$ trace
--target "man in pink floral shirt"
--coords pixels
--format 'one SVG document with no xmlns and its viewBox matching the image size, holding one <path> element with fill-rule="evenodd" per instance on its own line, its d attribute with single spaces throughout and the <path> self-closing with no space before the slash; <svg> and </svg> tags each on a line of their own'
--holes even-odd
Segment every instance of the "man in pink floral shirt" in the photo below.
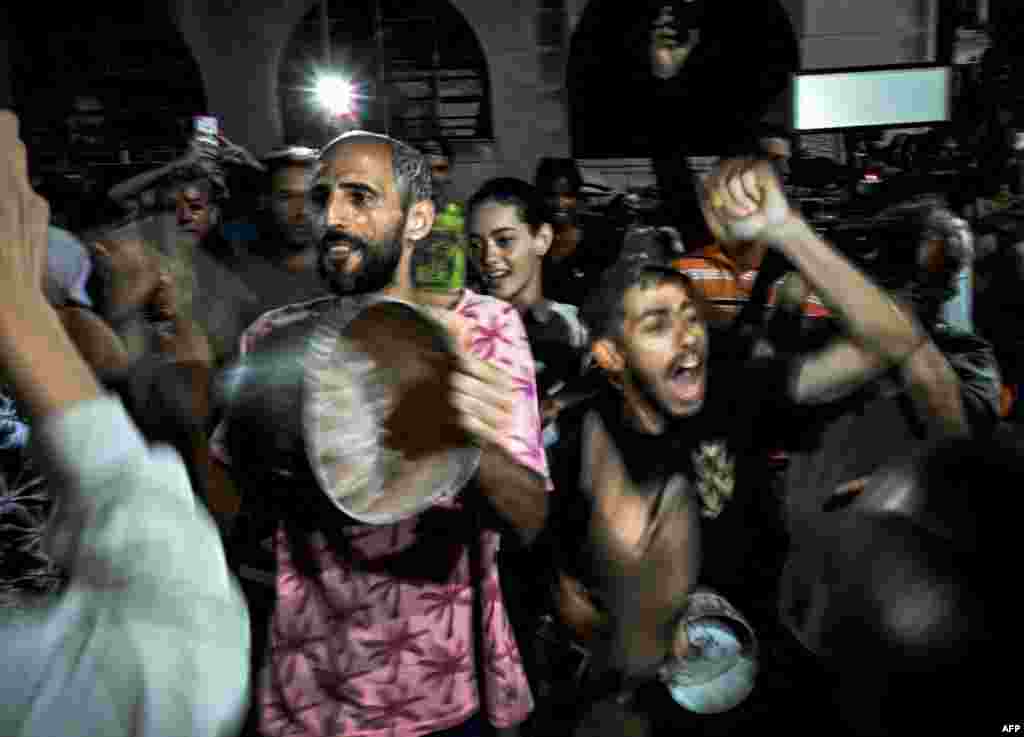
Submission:
<svg viewBox="0 0 1024 737">
<path fill-rule="evenodd" d="M 277 601 L 271 619 L 268 655 L 257 693 L 262 734 L 326 737 L 409 737 L 446 732 L 467 736 L 482 728 L 477 713 L 501 730 L 521 723 L 532 709 L 532 698 L 502 597 L 495 561 L 500 535 L 485 524 L 478 540 L 471 539 L 470 493 L 484 500 L 502 526 L 511 526 L 529 543 L 544 525 L 550 481 L 542 446 L 533 361 L 521 320 L 512 306 L 464 289 L 440 316 L 456 339 L 459 367 L 450 387 L 459 422 L 483 449 L 476 479 L 463 493 L 414 518 L 389 525 L 362 525 L 338 512 L 329 517 L 309 511 L 302 525 L 282 525 L 275 535 Z M 241 338 L 243 354 L 274 330 L 337 308 L 343 301 L 354 307 L 378 295 L 414 301 L 411 257 L 416 243 L 430 232 L 434 215 L 428 170 L 422 157 L 407 145 L 386 137 L 360 132 L 344 135 L 323 150 L 314 195 L 319 211 L 320 270 L 337 297 L 285 307 L 262 316 Z M 214 436 L 213 453 L 223 463 L 229 463 L 223 425 Z M 482 620 L 482 658 L 475 653 L 474 619 Z M 238 466 L 245 465 L 244 451 L 233 445 Z M 482 680 L 486 704 L 479 704 L 478 683 Z"/>
</svg>

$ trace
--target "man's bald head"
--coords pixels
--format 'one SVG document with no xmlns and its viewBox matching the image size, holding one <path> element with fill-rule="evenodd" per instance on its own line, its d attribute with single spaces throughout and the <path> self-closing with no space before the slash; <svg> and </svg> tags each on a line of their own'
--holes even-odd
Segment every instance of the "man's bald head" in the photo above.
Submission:
<svg viewBox="0 0 1024 737">
<path fill-rule="evenodd" d="M 431 172 L 426 158 L 412 146 L 386 135 L 365 131 L 350 131 L 336 138 L 325 146 L 320 156 L 321 164 L 330 160 L 340 146 L 355 144 L 386 146 L 390 150 L 393 175 L 396 189 L 400 196 L 403 210 L 407 210 L 415 203 L 431 199 L 432 193 Z"/>
</svg>

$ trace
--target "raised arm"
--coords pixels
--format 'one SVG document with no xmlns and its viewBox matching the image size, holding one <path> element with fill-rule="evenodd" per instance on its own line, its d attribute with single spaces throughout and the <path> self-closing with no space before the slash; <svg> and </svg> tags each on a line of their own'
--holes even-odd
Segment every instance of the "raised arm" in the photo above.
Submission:
<svg viewBox="0 0 1024 737">
<path fill-rule="evenodd" d="M 46 300 L 43 289 L 48 234 L 49 210 L 47 202 L 33 191 L 28 181 L 25 146 L 18 138 L 18 120 L 6 110 L 0 113 L 0 150 L 5 154 L 0 173 L 3 182 L 0 206 L 0 357 L 15 389 L 32 419 L 43 420 L 66 409 L 76 403 L 96 398 L 100 393 L 98 382 L 72 344 L 57 313 Z"/>
<path fill-rule="evenodd" d="M 702 205 L 709 226 L 720 239 L 736 241 L 758 240 L 767 244 L 785 256 L 839 320 L 846 337 L 803 360 L 791 387 L 793 399 L 806 404 L 836 399 L 890 368 L 900 367 L 924 421 L 957 432 L 966 427 L 962 406 L 952 399 L 957 389 L 956 376 L 908 307 L 899 304 L 820 237 L 786 199 L 777 176 L 768 162 L 739 159 L 726 162 L 706 181 Z"/>
<path fill-rule="evenodd" d="M 540 418 L 535 397 L 536 386 L 532 359 L 521 320 L 513 310 L 504 314 L 504 336 L 511 345 L 519 346 L 514 364 L 520 367 L 518 378 L 496 363 L 474 353 L 472 327 L 457 315 L 448 311 L 433 309 L 432 313 L 445 324 L 455 337 L 458 355 L 458 370 L 452 374 L 451 400 L 458 413 L 458 423 L 478 444 L 482 451 L 478 476 L 479 485 L 483 495 L 497 514 L 512 526 L 526 544 L 531 544 L 544 526 L 548 510 L 548 469 L 540 439 Z"/>
<path fill-rule="evenodd" d="M 29 186 L 24 146 L 18 138 L 16 117 L 4 110 L 0 117 L 0 363 L 33 422 L 35 448 L 56 497 L 56 513 L 46 530 L 45 547 L 50 556 L 71 573 L 65 592 L 24 614 L 0 611 L 0 638 L 6 643 L 0 669 L 0 734 L 43 735 L 64 734 L 147 735 L 170 734 L 220 735 L 240 730 L 247 702 L 249 653 L 248 615 L 241 594 L 230 577 L 215 527 L 193 497 L 181 457 L 166 448 L 148 448 L 119 402 L 102 394 L 99 383 L 69 338 L 56 311 L 46 301 L 42 286 L 46 260 L 48 205 Z M 87 711 L 66 708 L 70 703 L 89 704 Z"/>
<path fill-rule="evenodd" d="M 209 156 L 196 147 L 191 147 L 184 155 L 156 169 L 144 172 L 117 184 L 109 190 L 108 195 L 115 202 L 122 204 L 143 192 L 152 188 L 176 172 L 197 165 L 204 156 Z"/>
</svg>

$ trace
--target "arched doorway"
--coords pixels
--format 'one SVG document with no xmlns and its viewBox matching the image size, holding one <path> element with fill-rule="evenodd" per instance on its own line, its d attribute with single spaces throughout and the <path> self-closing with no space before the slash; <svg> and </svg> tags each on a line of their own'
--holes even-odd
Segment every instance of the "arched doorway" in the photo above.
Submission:
<svg viewBox="0 0 1024 737">
<path fill-rule="evenodd" d="M 101 15 L 95 7 L 71 3 L 41 22 L 37 11 L 24 5 L 8 9 L 16 32 L 11 35 L 11 84 L 14 107 L 21 121 L 21 134 L 29 150 L 30 170 L 37 186 L 50 200 L 57 222 L 75 228 L 85 227 L 101 216 L 106 192 L 113 184 L 175 157 L 186 145 L 193 115 L 206 113 L 206 98 L 199 69 L 165 4 L 116 1 L 105 5 Z"/>
<path fill-rule="evenodd" d="M 286 143 L 319 146 L 338 129 L 327 124 L 313 97 L 316 74 L 330 72 L 352 80 L 361 98 L 353 124 L 413 141 L 439 135 L 452 139 L 489 139 L 493 137 L 487 64 L 476 34 L 460 12 L 445 0 L 327 0 L 328 54 L 324 49 L 323 8 L 318 4 L 300 21 L 285 49 L 279 69 L 279 100 Z"/>
<path fill-rule="evenodd" d="M 688 0 L 674 3 L 669 0 L 629 3 L 612 0 L 590 0 L 571 41 L 568 77 L 573 155 L 578 158 L 647 158 L 676 138 L 683 138 L 693 154 L 717 154 L 749 122 L 752 128 L 770 106 L 780 102 L 790 74 L 799 68 L 799 46 L 784 0 Z M 657 83 L 650 68 L 650 41 L 654 23 L 664 5 L 675 5 L 677 14 L 684 13 L 697 41 L 682 70 L 656 94 Z"/>
<path fill-rule="evenodd" d="M 645 110 L 651 82 L 647 58 L 647 35 L 654 16 L 649 3 L 624 3 L 617 0 L 590 0 L 572 36 L 567 67 L 567 84 L 569 99 L 569 115 L 573 158 L 586 159 L 646 157 L 650 155 L 649 134 L 640 117 L 640 111 Z"/>
</svg>

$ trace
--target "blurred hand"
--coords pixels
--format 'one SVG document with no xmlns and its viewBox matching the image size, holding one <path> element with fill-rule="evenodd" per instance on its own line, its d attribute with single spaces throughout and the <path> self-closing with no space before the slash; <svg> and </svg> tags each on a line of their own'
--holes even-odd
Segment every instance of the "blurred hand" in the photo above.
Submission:
<svg viewBox="0 0 1024 737">
<path fill-rule="evenodd" d="M 437 319 L 447 330 L 455 347 L 456 369 L 452 375 L 450 388 L 452 404 L 459 413 L 458 424 L 483 448 L 503 446 L 514 425 L 516 403 L 523 400 L 518 386 L 511 374 L 474 355 L 470 347 L 471 334 L 468 321 L 456 313 L 444 308 L 426 307 L 427 311 Z"/>
<path fill-rule="evenodd" d="M 542 426 L 545 426 L 551 422 L 555 421 L 564 408 L 563 403 L 556 397 L 548 397 L 543 400 L 540 406 Z"/>
<path fill-rule="evenodd" d="M 162 324 L 158 325 L 157 342 L 159 351 L 178 363 L 191 363 L 212 366 L 214 362 L 213 350 L 208 338 L 194 321 L 188 319 L 181 313 L 178 289 L 172 276 L 166 272 L 162 272 L 147 306 L 148 319 Z"/>
<path fill-rule="evenodd" d="M 162 272 L 159 277 L 156 288 L 152 293 L 149 300 L 149 311 L 152 319 L 160 321 L 167 321 L 176 319 L 179 315 L 179 301 L 176 287 L 172 278 L 168 273 Z"/>
<path fill-rule="evenodd" d="M 186 320 L 178 320 L 173 323 L 173 330 L 160 330 L 157 335 L 158 350 L 165 356 L 175 362 L 183 364 L 197 364 L 208 367 L 213 367 L 215 360 L 214 352 L 209 339 L 194 322 Z"/>
<path fill-rule="evenodd" d="M 728 160 L 719 165 L 704 181 L 701 205 L 709 228 L 719 241 L 730 243 L 745 241 L 762 241 L 771 245 L 774 237 L 795 215 L 786 198 L 774 167 L 766 160 L 741 159 Z"/>
<path fill-rule="evenodd" d="M 661 80 L 670 79 L 677 74 L 699 40 L 699 31 L 690 32 L 684 42 L 680 40 L 678 31 L 675 26 L 675 19 L 670 6 L 664 6 L 653 25 L 650 44 L 650 53 L 653 75 Z"/>
<path fill-rule="evenodd" d="M 26 149 L 19 137 L 17 117 L 9 111 L 0 111 L 0 148 L 3 158 L 0 189 L 0 261 L 0 305 L 14 310 L 20 307 L 20 297 L 26 293 L 43 298 L 43 285 L 47 260 L 48 227 L 50 215 L 48 203 L 33 190 L 29 181 Z"/>
<path fill-rule="evenodd" d="M 214 164 L 217 160 L 218 150 L 195 140 L 189 142 L 188 150 L 178 161 L 179 165 L 183 167 L 198 166 L 206 166 Z"/>
<path fill-rule="evenodd" d="M 247 150 L 243 147 L 233 143 L 224 136 L 220 134 L 219 138 L 221 145 L 220 155 L 223 160 L 230 163 L 245 165 L 255 168 L 261 171 L 266 171 L 266 167 Z"/>
<path fill-rule="evenodd" d="M 104 261 L 109 271 L 109 282 L 106 286 L 107 290 L 106 318 L 115 323 L 122 321 L 142 311 L 150 305 L 160 284 L 160 270 L 156 256 L 142 239 L 135 238 L 123 238 L 90 244 L 94 259 Z"/>
<path fill-rule="evenodd" d="M 518 388 L 511 375 L 499 368 L 466 352 L 462 352 L 458 357 L 456 370 L 451 379 L 451 396 L 453 404 L 459 412 L 458 424 L 484 448 L 501 447 L 507 440 L 515 422 L 515 409 L 517 401 L 523 401 Z"/>
</svg>

